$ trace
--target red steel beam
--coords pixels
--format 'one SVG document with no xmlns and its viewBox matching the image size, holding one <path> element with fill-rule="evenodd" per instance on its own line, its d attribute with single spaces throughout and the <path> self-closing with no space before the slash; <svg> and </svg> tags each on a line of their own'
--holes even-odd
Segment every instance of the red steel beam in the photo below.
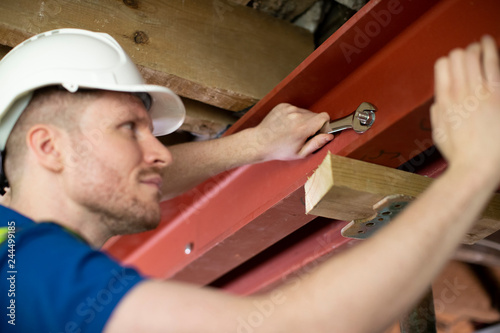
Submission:
<svg viewBox="0 0 500 333">
<path fill-rule="evenodd" d="M 306 275 L 327 259 L 354 246 L 359 240 L 344 238 L 339 232 L 348 222 L 331 220 L 319 217 L 312 222 L 307 224 L 278 242 L 210 284 L 210 286 L 218 288 L 234 294 L 247 295 L 268 291 L 285 282 L 294 283 L 294 280 L 300 281 Z"/>
<path fill-rule="evenodd" d="M 162 203 L 162 223 L 155 231 L 114 238 L 104 247 L 109 253 L 124 263 L 136 266 L 145 274 L 161 278 L 172 278 L 203 285 L 211 282 L 249 259 L 312 220 L 314 216 L 304 215 L 303 184 L 322 160 L 328 150 L 339 155 L 352 157 L 387 166 L 396 167 L 431 146 L 428 109 L 433 97 L 432 73 L 435 60 L 456 47 L 465 46 L 487 32 L 500 40 L 500 26 L 497 22 L 500 12 L 500 3 L 495 0 L 470 1 L 466 0 L 443 0 L 438 2 L 431 0 L 390 0 L 386 1 L 371 1 L 355 15 L 239 121 L 229 131 L 234 132 L 257 124 L 279 102 L 288 102 L 317 112 L 328 111 L 333 118 L 343 117 L 354 110 L 361 101 L 369 101 L 378 107 L 377 119 L 373 127 L 362 136 L 348 131 L 342 133 L 322 151 L 304 160 L 291 162 L 272 162 L 239 168 L 214 177 L 186 194 L 171 201 Z M 187 245 L 192 248 L 189 254 L 184 251 Z"/>
<path fill-rule="evenodd" d="M 349 222 L 332 220 L 319 217 L 306 225 L 220 278 L 212 283 L 211 286 L 239 295 L 248 295 L 271 290 L 285 282 L 295 285 L 299 285 L 301 280 L 320 264 L 329 258 L 351 248 L 361 240 L 343 238 L 339 231 Z M 418 174 L 434 178 L 440 175 L 446 168 L 446 164 L 437 152 L 431 149 L 419 155 L 401 169 L 408 171 L 414 171 Z"/>
</svg>

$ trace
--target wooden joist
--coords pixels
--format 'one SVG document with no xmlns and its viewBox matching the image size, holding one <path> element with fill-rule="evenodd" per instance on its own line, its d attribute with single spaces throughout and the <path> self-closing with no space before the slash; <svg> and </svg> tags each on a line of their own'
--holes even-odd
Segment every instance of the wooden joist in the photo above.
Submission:
<svg viewBox="0 0 500 333">
<path fill-rule="evenodd" d="M 335 155 L 329 153 L 318 168 L 305 184 L 305 193 L 306 213 L 346 221 L 370 218 L 375 213 L 373 206 L 388 196 L 398 194 L 417 198 L 433 181 L 431 178 L 395 169 L 369 163 Z M 500 194 L 495 194 L 481 217 L 462 241 L 467 244 L 471 244 L 487 236 L 500 229 Z"/>
<path fill-rule="evenodd" d="M 238 111 L 253 105 L 266 94 L 313 51 L 313 39 L 310 33 L 289 23 L 258 12 L 248 7 L 236 5 L 228 0 L 206 1 L 191 1 L 175 0 L 162 2 L 152 0 L 94 1 L 60 0 L 5 0 L 0 2 L 0 44 L 14 46 L 30 36 L 41 32 L 64 27 L 80 28 L 109 33 L 123 46 L 138 66 L 148 82 L 167 86 L 180 95 L 229 110 Z"/>
<path fill-rule="evenodd" d="M 194 135 L 200 140 L 214 139 L 221 136 L 229 126 L 236 122 L 238 118 L 236 117 L 234 112 L 227 111 L 213 106 L 189 99 L 183 98 L 182 100 L 186 110 L 186 117 L 184 122 L 180 128 L 180 130 L 188 132 Z"/>
</svg>

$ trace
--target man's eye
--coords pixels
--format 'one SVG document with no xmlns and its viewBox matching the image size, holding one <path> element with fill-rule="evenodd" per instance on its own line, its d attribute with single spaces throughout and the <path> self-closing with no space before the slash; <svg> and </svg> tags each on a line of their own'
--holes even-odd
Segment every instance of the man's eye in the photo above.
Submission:
<svg viewBox="0 0 500 333">
<path fill-rule="evenodd" d="M 122 125 L 123 127 L 132 131 L 134 131 L 136 128 L 136 124 L 133 122 L 128 122 Z"/>
</svg>

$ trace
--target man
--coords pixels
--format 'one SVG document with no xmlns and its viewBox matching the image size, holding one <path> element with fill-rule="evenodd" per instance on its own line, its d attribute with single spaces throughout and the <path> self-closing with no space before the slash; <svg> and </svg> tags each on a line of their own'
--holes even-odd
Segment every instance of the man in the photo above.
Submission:
<svg viewBox="0 0 500 333">
<path fill-rule="evenodd" d="M 500 131 L 500 70 L 496 46 L 491 36 L 485 38 L 463 50 L 456 50 L 436 63 L 436 99 L 432 112 L 435 140 L 449 164 L 448 170 L 415 202 L 392 223 L 369 240 L 327 262 L 302 280 L 299 286 L 282 286 L 270 294 L 241 298 L 206 288 L 196 288 L 180 283 L 144 279 L 132 269 L 124 269 L 93 248 L 101 246 L 111 235 L 153 228 L 159 220 L 159 198 L 179 193 L 214 173 L 246 163 L 254 163 L 276 158 L 289 159 L 305 157 L 333 137 L 321 134 L 306 142 L 329 118 L 323 114 L 318 115 L 287 105 L 278 105 L 259 126 L 222 139 L 173 147 L 170 152 L 156 141 L 152 134 L 152 123 L 162 125 L 167 132 L 175 127 L 183 113 L 168 91 L 159 92 L 170 96 L 164 100 L 147 86 L 131 89 L 59 82 L 63 87 L 39 89 L 25 104 L 6 138 L 5 170 L 11 186 L 10 209 L 1 209 L 2 226 L 15 226 L 15 262 L 9 262 L 13 242 L 1 246 L 1 276 L 4 295 L 15 292 L 17 296 L 3 296 L 0 307 L 8 310 L 6 320 L 0 323 L 2 330 L 69 332 L 241 332 L 250 330 L 241 325 L 241 318 L 247 318 L 259 304 L 279 299 L 279 304 L 259 327 L 252 327 L 252 332 L 380 332 L 413 305 L 442 267 L 488 201 L 500 181 Z M 262 133 L 280 127 L 272 123 L 275 114 L 290 122 L 295 136 L 286 139 L 279 133 L 264 144 L 255 140 Z M 474 109 L 465 115 L 460 106 L 480 90 L 481 96 Z M 169 99 L 170 113 L 159 115 L 155 104 Z M 76 91 L 75 86 L 95 89 L 71 95 L 63 89 Z M 73 39 L 81 32 L 72 31 Z M 1 123 L 0 137 L 5 134 Z M 357 288 L 344 288 L 349 283 Z M 37 222 L 33 223 L 18 212 Z M 7 320 L 15 320 L 15 327 Z M 394 266 L 403 268 L 394 272 Z"/>
</svg>

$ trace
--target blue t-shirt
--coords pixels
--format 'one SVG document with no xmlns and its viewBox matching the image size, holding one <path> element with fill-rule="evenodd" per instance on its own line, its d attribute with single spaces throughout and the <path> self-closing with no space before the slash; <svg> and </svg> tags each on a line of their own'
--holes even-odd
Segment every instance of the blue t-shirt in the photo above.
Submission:
<svg viewBox="0 0 500 333">
<path fill-rule="evenodd" d="M 113 310 L 128 291 L 143 279 L 136 270 L 122 267 L 103 253 L 95 250 L 77 237 L 55 223 L 36 223 L 12 210 L 0 205 L 0 240 L 5 239 L 0 245 L 0 332 L 59 333 L 101 332 Z"/>
</svg>

